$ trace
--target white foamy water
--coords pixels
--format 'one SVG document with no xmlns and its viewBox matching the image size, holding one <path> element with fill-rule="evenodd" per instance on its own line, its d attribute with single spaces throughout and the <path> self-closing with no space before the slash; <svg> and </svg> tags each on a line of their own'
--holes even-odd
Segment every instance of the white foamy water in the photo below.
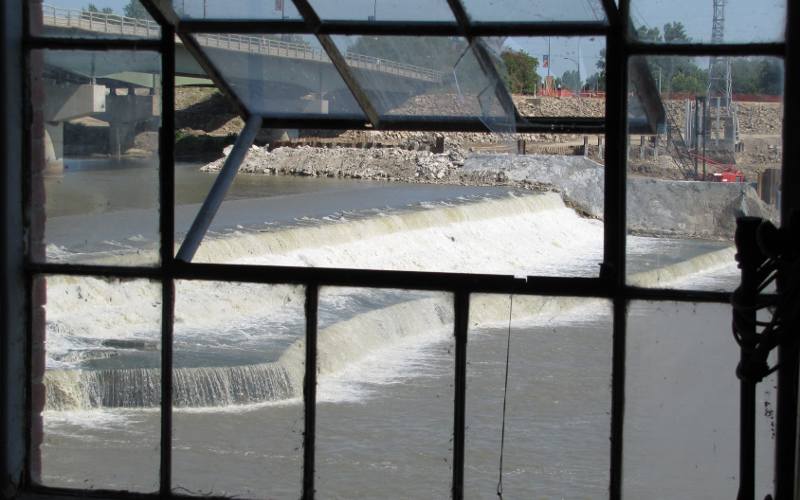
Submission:
<svg viewBox="0 0 800 500">
<path fill-rule="evenodd" d="M 439 498 L 449 489 L 453 401 L 453 300 L 449 294 L 326 287 L 320 291 L 318 345 L 317 488 L 341 497 Z M 174 455 L 174 485 L 197 493 L 254 496 L 267 490 L 274 498 L 297 498 L 302 470 L 302 385 L 305 368 L 303 293 L 302 287 L 184 281 L 176 285 Z M 160 370 L 160 286 L 142 280 L 119 282 L 57 276 L 48 278 L 47 328 L 48 386 L 44 452 L 47 484 L 72 486 L 86 476 L 92 485 L 148 491 L 157 483 Z M 423 209 L 309 218 L 290 227 L 272 224 L 264 231 L 243 228 L 205 241 L 197 257 L 200 261 L 540 275 L 596 275 L 602 256 L 602 222 L 579 218 L 555 193 L 432 204 Z M 532 498 L 537 491 L 549 497 L 592 498 L 607 493 L 611 350 L 609 304 L 604 300 L 515 296 L 512 316 L 511 394 L 507 476 L 509 498 Z M 475 295 L 471 300 L 468 373 L 468 483 L 492 496 L 497 472 L 497 429 L 510 301 L 508 295 Z M 647 287 L 724 286 L 736 275 L 732 249 L 700 250 L 647 260 L 628 282 Z M 629 237 L 629 250 L 647 257 L 660 251 L 663 241 Z"/>
<path fill-rule="evenodd" d="M 234 261 L 240 263 L 451 271 L 527 275 L 595 275 L 601 257 L 597 242 L 602 240 L 602 222 L 578 217 L 554 192 L 452 205 L 439 203 L 425 209 L 343 222 L 322 223 L 266 232 L 238 233 L 205 242 L 197 259 Z M 230 346 L 273 351 L 264 361 L 236 366 L 235 351 L 206 367 L 202 360 L 176 370 L 176 403 L 180 406 L 216 407 L 297 399 L 302 389 L 304 342 L 302 338 L 302 291 L 300 287 L 198 282 L 180 282 L 176 299 L 176 346 L 194 345 L 222 352 Z M 159 350 L 161 305 L 158 285 L 141 280 L 121 283 L 90 278 L 57 277 L 48 279 L 48 358 L 50 391 L 48 397 L 50 408 L 113 406 L 157 406 L 160 375 L 156 358 L 125 368 L 112 364 L 93 370 L 79 369 L 83 361 L 116 357 L 120 349 Z M 379 380 L 392 380 L 414 370 L 405 365 L 429 344 L 446 340 L 453 324 L 450 299 L 385 299 L 384 292 L 340 289 L 326 295 L 331 324 L 320 331 L 318 343 L 322 399 L 353 399 L 365 369 Z M 698 282 L 717 283 L 721 274 L 730 277 L 733 250 L 728 248 L 629 276 L 630 283 L 641 286 L 680 286 Z M 545 300 L 522 296 L 514 319 L 538 325 L 580 305 L 583 317 L 594 317 L 590 301 L 564 298 Z M 505 321 L 504 303 L 487 299 L 474 305 L 471 319 L 477 327 Z M 356 294 L 368 304 L 360 307 Z"/>
</svg>

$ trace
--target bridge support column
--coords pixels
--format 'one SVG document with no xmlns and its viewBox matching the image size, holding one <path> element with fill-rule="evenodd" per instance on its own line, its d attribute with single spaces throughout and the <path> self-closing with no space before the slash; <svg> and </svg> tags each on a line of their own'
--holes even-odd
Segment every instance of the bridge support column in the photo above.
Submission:
<svg viewBox="0 0 800 500">
<path fill-rule="evenodd" d="M 46 122 L 44 129 L 44 152 L 45 166 L 44 173 L 47 175 L 59 175 L 63 173 L 64 167 L 63 154 L 64 148 L 63 137 L 64 129 L 63 122 Z"/>
<path fill-rule="evenodd" d="M 137 95 L 133 88 L 129 88 L 126 93 L 119 94 L 116 90 L 106 97 L 106 111 L 101 118 L 109 123 L 109 153 L 118 158 L 134 145 L 138 125 L 153 119 L 153 116 L 160 116 L 160 101 L 157 95 Z"/>
</svg>

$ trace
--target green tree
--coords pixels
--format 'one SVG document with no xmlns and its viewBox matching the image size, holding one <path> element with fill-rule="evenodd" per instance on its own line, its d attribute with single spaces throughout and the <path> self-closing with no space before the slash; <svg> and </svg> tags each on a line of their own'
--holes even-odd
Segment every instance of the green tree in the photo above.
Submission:
<svg viewBox="0 0 800 500">
<path fill-rule="evenodd" d="M 649 28 L 643 25 L 636 29 L 636 36 L 639 40 L 647 42 L 658 42 L 662 41 L 660 32 L 657 27 Z"/>
<path fill-rule="evenodd" d="M 87 5 L 87 6 L 84 10 L 88 12 L 98 13 L 109 14 L 113 14 L 113 9 L 109 7 L 106 7 L 102 9 L 98 9 L 93 3 L 91 3 Z"/>
<path fill-rule="evenodd" d="M 128 4 L 123 8 L 123 12 L 125 16 L 129 17 L 145 19 L 151 19 L 147 11 L 141 3 L 137 0 L 130 0 Z"/>
<path fill-rule="evenodd" d="M 605 91 L 605 77 L 604 73 L 596 72 L 588 77 L 585 83 L 584 88 L 591 90 L 598 90 Z"/>
<path fill-rule="evenodd" d="M 671 22 L 673 23 L 668 23 L 663 26 L 663 38 L 665 43 L 685 43 L 690 41 L 690 38 L 687 36 L 684 25 L 680 22 Z"/>
<path fill-rule="evenodd" d="M 569 89 L 575 91 L 580 90 L 581 83 L 579 75 L 577 70 L 566 70 L 562 75 L 561 80 L 562 88 Z"/>
<path fill-rule="evenodd" d="M 606 74 L 606 49 L 601 49 L 599 53 L 600 57 L 595 65 L 598 71 L 591 75 L 587 78 L 585 87 L 594 90 L 605 90 L 606 88 L 605 84 Z"/>
<path fill-rule="evenodd" d="M 779 62 L 773 59 L 765 59 L 761 61 L 758 70 L 758 89 L 760 93 L 771 95 L 780 95 L 783 90 L 783 73 L 782 68 Z"/>
<path fill-rule="evenodd" d="M 541 78 L 537 72 L 538 62 L 537 58 L 531 56 L 523 50 L 516 51 L 508 49 L 501 52 L 501 58 L 505 66 L 506 70 L 503 76 L 506 84 L 512 93 L 533 94 L 540 84 Z"/>
</svg>

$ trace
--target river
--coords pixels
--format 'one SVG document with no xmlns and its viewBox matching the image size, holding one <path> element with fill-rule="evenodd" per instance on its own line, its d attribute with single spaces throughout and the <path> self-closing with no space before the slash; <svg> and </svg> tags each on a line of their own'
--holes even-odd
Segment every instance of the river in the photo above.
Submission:
<svg viewBox="0 0 800 500">
<path fill-rule="evenodd" d="M 602 258 L 602 222 L 579 217 L 554 194 L 533 194 L 506 189 L 239 175 L 197 258 L 204 261 L 499 273 L 595 276 Z M 502 484 L 505 498 L 602 498 L 608 493 L 612 348 L 610 304 L 603 300 L 523 297 L 472 296 L 468 347 L 466 485 L 467 498 L 496 498 L 503 397 L 508 396 Z M 412 291 L 323 288 L 320 295 L 316 483 L 319 498 L 447 498 L 451 482 L 453 382 L 452 296 Z M 176 493 L 297 499 L 301 491 L 303 422 L 302 387 L 304 331 L 303 292 L 300 287 L 182 281 L 176 285 L 173 483 Z M 48 278 L 46 403 L 41 482 L 54 486 L 154 491 L 158 488 L 160 317 L 160 287 L 143 280 L 117 282 L 56 276 Z M 624 484 L 626 498 L 734 498 L 738 452 L 738 384 L 733 374 L 739 355 L 730 333 L 729 306 L 637 302 L 630 306 L 627 348 Z M 72 163 L 62 177 L 48 179 L 48 256 L 59 261 L 104 262 L 135 252 L 155 260 L 157 235 L 157 177 L 150 163 L 126 163 L 111 170 L 96 160 Z M 725 242 L 630 237 L 630 267 L 646 285 L 730 290 L 738 279 Z M 214 178 L 188 163 L 176 168 L 176 224 L 179 241 Z M 759 418 L 759 492 L 766 492 L 771 466 L 773 380 L 761 385 Z M 698 262 L 668 274 L 670 283 L 661 283 L 651 271 L 684 262 Z M 504 388 L 508 348 L 508 389 Z"/>
</svg>

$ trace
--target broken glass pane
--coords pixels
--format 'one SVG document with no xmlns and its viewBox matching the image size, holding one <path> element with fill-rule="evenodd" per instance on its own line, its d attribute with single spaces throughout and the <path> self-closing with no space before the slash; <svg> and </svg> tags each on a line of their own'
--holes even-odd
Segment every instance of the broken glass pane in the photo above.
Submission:
<svg viewBox="0 0 800 500">
<path fill-rule="evenodd" d="M 362 117 L 363 113 L 327 55 L 314 37 L 310 35 L 284 34 L 266 35 L 225 34 L 195 34 L 194 38 L 205 55 L 217 69 L 236 95 L 253 114 L 276 115 L 317 114 L 356 117 Z"/>
<path fill-rule="evenodd" d="M 333 38 L 355 77 L 380 115 L 401 116 L 413 115 L 422 116 L 467 116 L 480 117 L 486 114 L 501 116 L 507 113 L 501 103 L 496 86 L 496 80 L 491 71 L 493 63 L 490 57 L 482 59 L 478 48 L 469 45 L 464 39 L 457 37 L 354 36 L 340 36 Z M 482 93 L 488 97 L 488 102 L 481 99 Z"/>
</svg>

